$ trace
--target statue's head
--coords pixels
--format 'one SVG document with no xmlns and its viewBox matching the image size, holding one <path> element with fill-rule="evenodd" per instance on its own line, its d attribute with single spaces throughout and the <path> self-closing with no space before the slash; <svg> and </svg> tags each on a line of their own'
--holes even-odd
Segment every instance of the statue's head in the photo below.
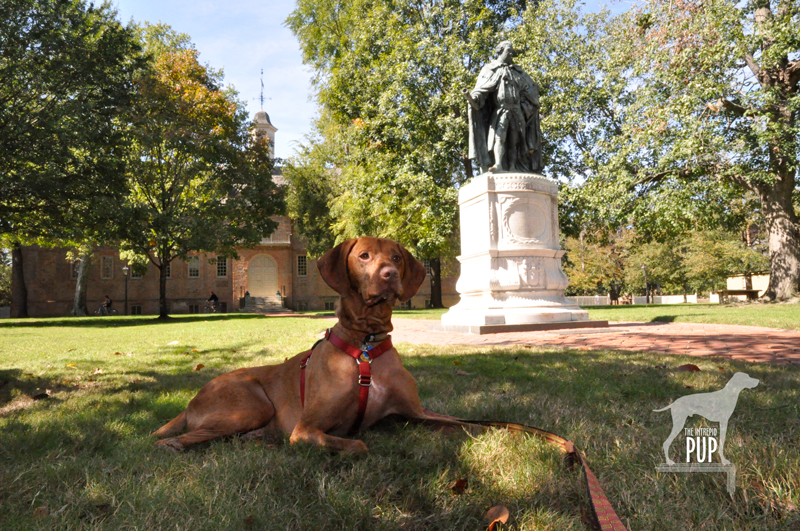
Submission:
<svg viewBox="0 0 800 531">
<path fill-rule="evenodd" d="M 511 41 L 506 40 L 501 42 L 496 46 L 495 50 L 498 59 L 505 62 L 507 59 L 510 63 L 510 60 L 516 53 L 511 42 Z"/>
</svg>

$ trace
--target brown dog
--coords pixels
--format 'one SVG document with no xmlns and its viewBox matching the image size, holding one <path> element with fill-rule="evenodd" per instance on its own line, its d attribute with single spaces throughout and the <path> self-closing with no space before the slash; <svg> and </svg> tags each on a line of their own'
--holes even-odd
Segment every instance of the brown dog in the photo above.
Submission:
<svg viewBox="0 0 800 531">
<path fill-rule="evenodd" d="M 326 339 L 315 347 L 305 370 L 304 404 L 300 392 L 302 353 L 279 365 L 241 369 L 219 376 L 204 386 L 180 415 L 153 434 L 159 437 L 169 437 L 156 443 L 177 451 L 196 443 L 239 433 L 248 438 L 284 433 L 291 434 L 290 442 L 308 441 L 337 452 L 352 453 L 367 452 L 367 447 L 362 441 L 342 438 L 356 423 L 360 397 L 359 363 Z M 346 241 L 331 250 L 318 261 L 318 268 L 324 281 L 342 296 L 337 315 L 339 321 L 331 331 L 346 343 L 358 347 L 367 339 L 370 345 L 380 345 L 393 328 L 391 322 L 392 309 L 396 301 L 406 302 L 417 292 L 426 275 L 425 267 L 398 243 L 387 239 L 365 237 Z M 404 367 L 396 350 L 391 348 L 369 364 L 372 378 L 366 409 L 360 428 L 365 429 L 386 416 L 397 414 L 408 418 L 428 420 L 435 424 L 455 424 L 423 412 L 414 378 Z M 188 433 L 173 437 L 185 428 Z"/>
</svg>

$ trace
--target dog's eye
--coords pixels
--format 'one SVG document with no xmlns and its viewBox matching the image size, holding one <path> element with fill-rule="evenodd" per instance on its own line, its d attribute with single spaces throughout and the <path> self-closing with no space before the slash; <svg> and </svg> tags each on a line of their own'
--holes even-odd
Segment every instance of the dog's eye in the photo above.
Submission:
<svg viewBox="0 0 800 531">
<path fill-rule="evenodd" d="M 394 263 L 395 262 L 399 262 L 401 258 L 400 257 L 399 255 L 395 255 L 393 258 Z"/>
<path fill-rule="evenodd" d="M 364 252 L 358 257 L 365 260 L 369 259 L 369 254 L 368 252 Z"/>
</svg>

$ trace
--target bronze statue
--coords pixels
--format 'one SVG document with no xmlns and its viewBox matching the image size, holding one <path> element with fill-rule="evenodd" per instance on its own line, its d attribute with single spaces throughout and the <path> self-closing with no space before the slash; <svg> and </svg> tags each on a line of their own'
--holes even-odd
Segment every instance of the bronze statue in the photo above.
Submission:
<svg viewBox="0 0 800 531">
<path fill-rule="evenodd" d="M 502 41 L 496 48 L 497 58 L 483 67 L 471 92 L 465 90 L 464 94 L 469 103 L 470 134 L 469 139 L 469 156 L 476 161 L 481 171 L 539 173 L 542 169 L 542 147 L 539 114 L 539 100 L 538 87 L 529 75 L 511 61 L 515 52 L 510 41 Z"/>
</svg>

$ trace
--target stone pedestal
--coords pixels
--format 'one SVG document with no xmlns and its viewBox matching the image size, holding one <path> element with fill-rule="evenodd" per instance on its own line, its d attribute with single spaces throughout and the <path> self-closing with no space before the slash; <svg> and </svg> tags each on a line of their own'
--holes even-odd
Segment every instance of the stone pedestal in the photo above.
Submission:
<svg viewBox="0 0 800 531">
<path fill-rule="evenodd" d="M 442 329 L 478 333 L 591 326 L 607 326 L 607 322 L 588 321 L 588 313 L 564 297 L 568 281 L 561 267 L 562 252 L 559 242 L 557 198 L 558 188 L 556 181 L 537 174 L 511 173 L 485 173 L 476 177 L 459 191 L 461 231 L 461 274 L 456 287 L 462 300 L 441 317 Z"/>
</svg>

